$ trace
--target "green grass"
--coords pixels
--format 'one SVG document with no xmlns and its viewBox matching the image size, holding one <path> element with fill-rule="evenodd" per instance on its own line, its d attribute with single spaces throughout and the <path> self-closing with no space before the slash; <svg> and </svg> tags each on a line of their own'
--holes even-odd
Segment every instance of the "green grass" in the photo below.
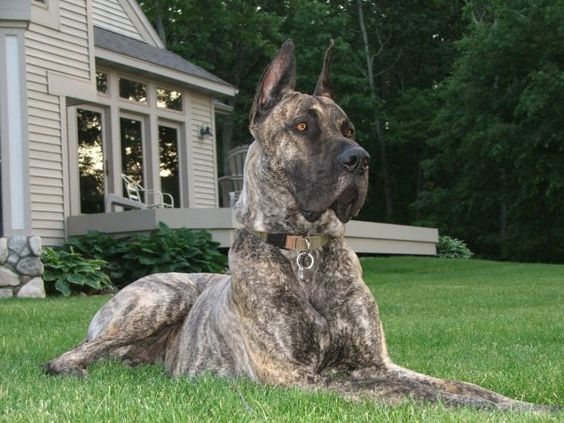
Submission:
<svg viewBox="0 0 564 423">
<path fill-rule="evenodd" d="M 332 394 L 316 394 L 258 385 L 245 380 L 224 380 L 205 378 L 192 381 L 185 379 L 171 380 L 159 366 L 148 366 L 132 369 L 115 362 L 98 363 L 91 367 L 89 376 L 83 380 L 70 377 L 52 377 L 41 374 L 39 365 L 68 349 L 83 338 L 89 319 L 108 297 L 53 298 L 46 300 L 5 300 L 0 303 L 0 421 L 21 422 L 179 421 L 294 421 L 384 422 L 427 421 L 466 422 L 561 421 L 562 416 L 536 416 L 474 411 L 466 409 L 451 410 L 435 405 L 405 404 L 399 407 L 386 407 L 369 401 L 357 403 L 346 401 Z M 519 399 L 546 404 L 562 404 L 564 395 L 564 266 L 489 262 L 476 260 L 452 261 L 429 258 L 379 258 L 362 260 L 366 281 L 377 298 L 385 328 L 391 356 L 395 362 L 413 369 L 438 376 L 470 381 Z"/>
</svg>

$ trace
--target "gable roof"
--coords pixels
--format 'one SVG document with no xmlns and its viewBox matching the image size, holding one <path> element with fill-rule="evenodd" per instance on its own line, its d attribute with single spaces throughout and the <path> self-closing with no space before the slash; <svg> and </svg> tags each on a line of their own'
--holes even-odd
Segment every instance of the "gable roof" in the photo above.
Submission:
<svg viewBox="0 0 564 423">
<path fill-rule="evenodd" d="M 125 6 L 126 11 L 132 20 L 135 25 L 142 34 L 145 40 L 149 43 L 162 48 L 166 48 L 165 45 L 142 10 L 138 4 L 136 0 L 121 0 L 125 2 L 126 8 Z M 129 11 L 128 8 L 129 5 Z"/>
<path fill-rule="evenodd" d="M 127 56 L 146 62 L 178 71 L 199 78 L 234 89 L 231 84 L 228 83 L 216 76 L 170 51 L 163 48 L 159 48 L 141 41 L 94 26 L 94 39 L 96 47 Z"/>
<path fill-rule="evenodd" d="M 91 0 L 91 10 L 94 25 L 115 32 L 143 41 L 156 47 L 166 48 L 164 44 L 144 13 L 136 0 Z"/>
</svg>

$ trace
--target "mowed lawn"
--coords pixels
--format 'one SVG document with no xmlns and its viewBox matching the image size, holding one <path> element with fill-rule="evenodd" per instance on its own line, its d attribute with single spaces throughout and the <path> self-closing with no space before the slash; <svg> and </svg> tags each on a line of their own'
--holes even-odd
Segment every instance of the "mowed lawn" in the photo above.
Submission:
<svg viewBox="0 0 564 423">
<path fill-rule="evenodd" d="M 564 414 L 544 416 L 519 415 L 462 409 L 450 410 L 438 405 L 405 404 L 398 407 L 387 407 L 371 401 L 350 402 L 331 394 L 317 394 L 259 385 L 243 380 L 196 379 L 170 379 L 159 366 L 145 366 L 132 369 L 115 362 L 99 363 L 91 367 L 88 378 L 54 377 L 41 374 L 40 364 L 58 355 L 83 339 L 89 320 L 108 297 L 75 297 L 70 299 L 54 298 L 46 300 L 5 300 L 0 302 L 0 420 L 8 422 L 91 422 L 114 421 L 124 422 L 257 421 L 336 421 L 341 422 L 428 421 L 469 422 L 562 421 Z M 548 404 L 564 404 L 564 265 L 502 263 L 476 260 L 453 261 L 430 258 L 399 257 L 362 259 L 366 281 L 378 300 L 391 356 L 397 363 L 422 372 L 442 377 L 466 380 L 523 400 Z"/>
</svg>

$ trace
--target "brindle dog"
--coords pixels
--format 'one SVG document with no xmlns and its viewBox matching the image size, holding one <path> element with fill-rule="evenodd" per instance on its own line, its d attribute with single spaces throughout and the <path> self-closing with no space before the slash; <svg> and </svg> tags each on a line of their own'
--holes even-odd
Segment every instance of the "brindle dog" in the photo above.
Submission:
<svg viewBox="0 0 564 423">
<path fill-rule="evenodd" d="M 541 407 L 514 400 L 472 384 L 434 378 L 399 367 L 390 361 L 375 300 L 362 279 L 362 271 L 357 257 L 344 241 L 345 223 L 360 210 L 367 193 L 369 156 L 355 141 L 354 127 L 344 112 L 333 100 L 328 84 L 328 70 L 334 51 L 332 43 L 326 53 L 322 72 L 313 96 L 295 91 L 295 61 L 293 44 L 288 40 L 267 68 L 259 85 L 250 114 L 250 131 L 255 138 L 246 160 L 243 192 L 234 210 L 244 229 L 239 230 L 229 255 L 231 275 L 167 273 L 147 276 L 126 287 L 97 312 L 90 325 L 86 341 L 46 365 L 48 373 L 85 375 L 88 364 L 103 357 L 117 357 L 129 363 L 163 363 L 172 376 L 193 376 L 208 373 L 231 377 L 244 376 L 263 383 L 334 390 L 350 397 L 370 397 L 388 403 L 396 403 L 408 398 L 484 408 L 532 410 Z"/>
</svg>

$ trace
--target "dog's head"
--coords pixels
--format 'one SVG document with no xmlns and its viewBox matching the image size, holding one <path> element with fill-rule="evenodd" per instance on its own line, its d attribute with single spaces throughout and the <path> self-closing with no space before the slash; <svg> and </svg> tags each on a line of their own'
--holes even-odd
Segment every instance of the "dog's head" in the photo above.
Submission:
<svg viewBox="0 0 564 423">
<path fill-rule="evenodd" d="M 365 200 L 367 191 L 369 154 L 355 142 L 354 127 L 344 112 L 333 100 L 329 84 L 329 69 L 335 49 L 332 41 L 326 52 L 320 77 L 313 95 L 308 95 L 295 91 L 295 59 L 293 42 L 286 41 L 265 71 L 257 89 L 250 115 L 250 131 L 259 145 L 260 156 L 253 160 L 260 161 L 261 175 L 279 185 L 291 195 L 287 205 L 312 225 L 329 212 L 343 224 L 358 213 Z"/>
</svg>

